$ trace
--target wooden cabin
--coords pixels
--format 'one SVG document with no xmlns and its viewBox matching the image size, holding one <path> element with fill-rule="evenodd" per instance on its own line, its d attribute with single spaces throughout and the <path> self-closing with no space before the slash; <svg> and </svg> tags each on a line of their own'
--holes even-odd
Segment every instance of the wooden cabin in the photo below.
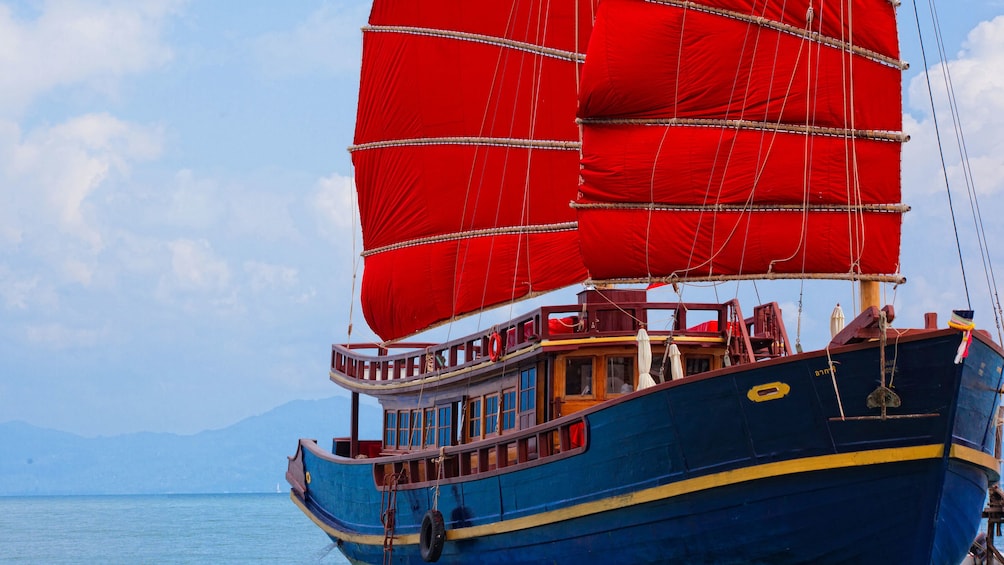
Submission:
<svg viewBox="0 0 1004 565">
<path fill-rule="evenodd" d="M 377 397 L 383 408 L 383 438 L 377 442 L 357 440 L 357 408 L 353 415 L 353 437 L 335 439 L 334 452 L 347 457 L 388 457 L 386 465 L 375 465 L 375 482 L 382 484 L 392 476 L 396 482 L 412 483 L 455 478 L 572 453 L 585 446 L 584 425 L 573 415 L 598 404 L 614 401 L 638 390 L 640 377 L 638 332 L 645 327 L 651 343 L 651 376 L 657 384 L 671 380 L 670 343 L 679 348 L 682 379 L 733 364 L 749 363 L 790 353 L 788 340 L 776 302 L 756 307 L 752 317 L 744 318 L 735 299 L 722 304 L 649 303 L 644 290 L 583 290 L 576 305 L 542 308 L 490 331 L 441 344 L 395 344 L 411 351 L 392 355 L 390 349 L 374 344 L 332 347 L 331 379 L 352 391 L 355 407 L 360 393 Z"/>
</svg>

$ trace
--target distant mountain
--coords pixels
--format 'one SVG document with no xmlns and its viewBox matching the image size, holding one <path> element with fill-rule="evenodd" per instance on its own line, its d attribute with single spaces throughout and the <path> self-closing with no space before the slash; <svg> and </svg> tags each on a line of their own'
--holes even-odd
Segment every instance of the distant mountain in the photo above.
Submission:
<svg viewBox="0 0 1004 565">
<path fill-rule="evenodd" d="M 246 492 L 266 492 L 274 490 L 277 483 L 285 490 L 286 455 L 294 455 L 298 437 L 316 438 L 321 446 L 331 449 L 331 438 L 349 435 L 349 400 L 340 396 L 323 400 L 290 402 L 261 415 L 245 419 L 229 427 L 190 435 L 159 433 L 139 433 L 97 438 L 86 438 L 69 433 L 40 428 L 21 422 L 0 423 L 0 496 L 23 495 L 199 493 Z M 381 415 L 379 407 L 360 405 L 360 438 L 380 438 Z"/>
</svg>

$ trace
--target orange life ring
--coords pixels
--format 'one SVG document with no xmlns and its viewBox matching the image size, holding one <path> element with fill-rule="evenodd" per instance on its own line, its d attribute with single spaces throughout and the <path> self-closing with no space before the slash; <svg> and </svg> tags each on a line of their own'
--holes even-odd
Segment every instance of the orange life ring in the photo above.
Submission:
<svg viewBox="0 0 1004 565">
<path fill-rule="evenodd" d="M 488 351 L 489 357 L 492 362 L 496 362 L 501 357 L 502 351 L 502 343 L 500 334 L 498 332 L 494 332 L 490 337 Z"/>
</svg>

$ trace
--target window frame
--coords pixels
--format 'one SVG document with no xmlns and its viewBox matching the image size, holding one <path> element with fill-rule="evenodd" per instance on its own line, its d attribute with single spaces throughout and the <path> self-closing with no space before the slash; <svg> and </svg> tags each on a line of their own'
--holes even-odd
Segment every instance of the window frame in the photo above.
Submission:
<svg viewBox="0 0 1004 565">
<path fill-rule="evenodd" d="M 589 355 L 574 355 L 565 357 L 563 371 L 564 369 L 563 388 L 565 397 L 573 397 L 577 399 L 593 399 L 597 398 L 595 385 L 597 372 L 596 367 L 597 355 L 591 354 Z M 569 366 L 571 362 L 584 360 L 587 359 L 590 361 L 589 392 L 584 394 L 580 393 L 568 394 L 569 374 Z M 583 387 L 580 385 L 579 390 L 581 391 Z M 586 364 L 581 365 L 586 367 Z M 582 382 L 580 377 L 580 383 Z"/>
<path fill-rule="evenodd" d="M 467 436 L 469 441 L 480 439 L 484 437 L 484 425 L 483 420 L 484 408 L 483 397 L 479 396 L 469 398 L 467 402 Z"/>
<path fill-rule="evenodd" d="M 512 387 L 503 389 L 500 400 L 501 404 L 500 410 L 501 420 L 499 423 L 500 427 L 500 434 L 517 430 L 517 388 Z"/>
<path fill-rule="evenodd" d="M 501 406 L 501 398 L 499 392 L 495 392 L 484 395 L 484 414 L 483 437 L 487 437 L 490 435 L 499 435 L 499 410 Z"/>
<path fill-rule="evenodd" d="M 633 356 L 626 354 L 611 354 L 602 356 L 604 361 L 604 398 L 614 397 L 629 393 L 634 391 L 636 386 L 635 381 L 637 377 L 637 356 Z M 626 391 L 621 390 L 613 391 L 610 390 L 611 376 L 611 363 L 614 359 L 627 360 L 626 367 L 630 374 L 629 379 L 621 379 L 621 387 L 626 384 L 630 386 L 630 390 Z"/>
</svg>

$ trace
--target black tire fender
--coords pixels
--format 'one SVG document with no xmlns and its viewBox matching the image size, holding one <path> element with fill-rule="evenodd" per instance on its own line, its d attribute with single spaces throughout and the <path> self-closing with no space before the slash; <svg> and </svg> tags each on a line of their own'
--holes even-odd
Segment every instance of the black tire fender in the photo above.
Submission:
<svg viewBox="0 0 1004 565">
<path fill-rule="evenodd" d="M 434 562 L 438 561 L 441 555 L 445 541 L 445 524 L 441 513 L 438 510 L 432 509 L 427 512 L 423 518 L 420 531 L 419 546 L 422 559 L 426 562 Z"/>
</svg>

